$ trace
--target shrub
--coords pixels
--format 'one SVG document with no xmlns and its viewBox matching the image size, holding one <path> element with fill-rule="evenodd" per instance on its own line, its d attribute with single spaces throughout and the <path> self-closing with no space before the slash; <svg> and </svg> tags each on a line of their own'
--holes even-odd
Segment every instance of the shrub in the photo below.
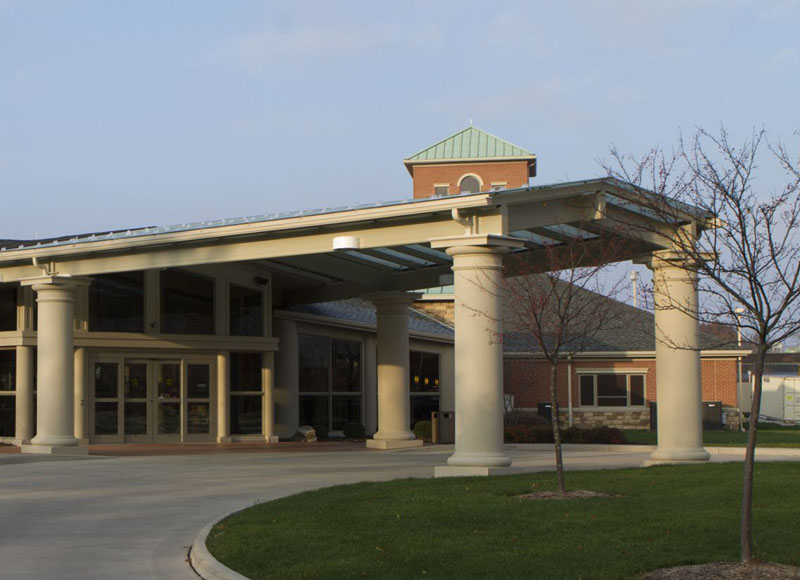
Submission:
<svg viewBox="0 0 800 580">
<path fill-rule="evenodd" d="M 413 428 L 413 431 L 417 439 L 424 440 L 431 440 L 432 434 L 432 428 L 431 421 L 423 420 L 416 422 Z"/>
<path fill-rule="evenodd" d="M 345 437 L 349 439 L 365 439 L 365 427 L 361 423 L 355 422 L 349 422 L 344 425 L 342 430 Z"/>
<path fill-rule="evenodd" d="M 322 425 L 313 426 L 316 433 L 317 439 L 320 440 L 328 439 L 328 435 L 329 435 L 327 426 Z"/>
<path fill-rule="evenodd" d="M 506 427 L 521 425 L 549 426 L 550 422 L 547 418 L 542 416 L 535 412 L 518 410 L 513 410 L 505 413 L 504 416 L 504 423 Z"/>
<path fill-rule="evenodd" d="M 519 424 L 508 427 L 505 431 L 505 441 L 515 443 L 553 443 L 553 437 L 552 430 L 548 423 L 545 425 L 525 425 Z"/>
</svg>

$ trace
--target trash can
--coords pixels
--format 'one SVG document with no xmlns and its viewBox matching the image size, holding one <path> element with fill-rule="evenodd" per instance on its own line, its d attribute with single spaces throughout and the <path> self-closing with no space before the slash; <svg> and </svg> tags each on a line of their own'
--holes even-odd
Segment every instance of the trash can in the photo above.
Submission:
<svg viewBox="0 0 800 580">
<path fill-rule="evenodd" d="M 551 403 L 544 402 L 540 402 L 538 405 L 538 415 L 544 417 L 552 423 L 552 407 Z"/>
<path fill-rule="evenodd" d="M 657 402 L 650 402 L 650 431 L 657 431 Z"/>
<path fill-rule="evenodd" d="M 704 401 L 702 404 L 702 414 L 703 430 L 723 430 L 722 409 L 722 401 Z"/>
<path fill-rule="evenodd" d="M 432 442 L 435 443 L 447 444 L 454 443 L 455 439 L 455 427 L 454 412 L 433 412 L 431 416 L 431 428 Z"/>
</svg>

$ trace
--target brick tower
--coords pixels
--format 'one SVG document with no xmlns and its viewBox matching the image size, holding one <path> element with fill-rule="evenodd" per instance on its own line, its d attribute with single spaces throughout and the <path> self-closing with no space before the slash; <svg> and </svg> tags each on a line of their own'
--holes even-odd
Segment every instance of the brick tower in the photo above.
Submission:
<svg viewBox="0 0 800 580">
<path fill-rule="evenodd" d="M 413 179 L 413 198 L 420 198 L 526 187 L 530 178 L 536 175 L 536 158 L 534 154 L 474 127 L 470 126 L 445 139 L 420 151 L 403 161 Z"/>
</svg>

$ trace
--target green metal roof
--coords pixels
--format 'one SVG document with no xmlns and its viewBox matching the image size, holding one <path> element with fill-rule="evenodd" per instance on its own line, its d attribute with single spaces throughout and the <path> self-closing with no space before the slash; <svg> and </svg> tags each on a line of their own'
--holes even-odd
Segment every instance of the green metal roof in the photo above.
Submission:
<svg viewBox="0 0 800 580">
<path fill-rule="evenodd" d="M 470 126 L 433 145 L 422 150 L 403 161 L 407 163 L 442 160 L 477 159 L 519 157 L 535 157 L 532 153 L 472 126 Z"/>
</svg>

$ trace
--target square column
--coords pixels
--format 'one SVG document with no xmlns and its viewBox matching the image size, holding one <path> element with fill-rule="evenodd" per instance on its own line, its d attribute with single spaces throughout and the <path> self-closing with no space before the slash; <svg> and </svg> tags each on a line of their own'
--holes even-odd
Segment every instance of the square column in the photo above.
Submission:
<svg viewBox="0 0 800 580">
<path fill-rule="evenodd" d="M 655 314 L 658 445 L 647 464 L 676 463 L 706 461 L 711 456 L 703 447 L 702 435 L 701 382 L 701 364 L 699 338 L 697 275 L 675 252 L 655 252 L 649 266 L 653 272 Z"/>
<path fill-rule="evenodd" d="M 423 441 L 417 440 L 410 428 L 409 349 L 408 328 L 408 308 L 421 295 L 407 292 L 391 292 L 364 296 L 375 304 L 377 312 L 377 376 L 378 430 L 366 444 L 371 448 L 386 449 L 423 446 Z"/>
<path fill-rule="evenodd" d="M 263 404 L 262 415 L 263 419 L 262 423 L 263 435 L 266 443 L 279 443 L 279 438 L 275 433 L 274 393 L 275 379 L 275 353 L 272 351 L 267 351 L 263 353 L 263 396 L 262 400 Z"/>
<path fill-rule="evenodd" d="M 462 238 L 432 241 L 432 247 L 444 247 L 453 260 L 455 304 L 455 453 L 447 459 L 447 466 L 436 467 L 436 476 L 487 475 L 498 472 L 511 465 L 511 458 L 504 453 L 503 412 L 503 348 L 502 344 L 503 258 L 510 248 L 522 246 L 519 240 L 496 236 L 466 236 Z"/>
<path fill-rule="evenodd" d="M 87 446 L 81 446 L 75 437 L 74 396 L 74 359 L 73 346 L 74 308 L 77 287 L 90 284 L 89 280 L 55 275 L 21 281 L 23 285 L 30 285 L 37 294 L 38 322 L 37 345 L 37 393 L 37 433 L 28 445 L 22 445 L 22 451 L 27 453 L 84 454 L 88 452 Z"/>
<path fill-rule="evenodd" d="M 217 353 L 217 435 L 216 439 L 217 443 L 226 443 L 231 441 L 229 424 L 230 422 L 229 408 L 230 396 L 229 371 L 229 361 L 230 359 L 228 351 L 221 351 Z"/>
</svg>

